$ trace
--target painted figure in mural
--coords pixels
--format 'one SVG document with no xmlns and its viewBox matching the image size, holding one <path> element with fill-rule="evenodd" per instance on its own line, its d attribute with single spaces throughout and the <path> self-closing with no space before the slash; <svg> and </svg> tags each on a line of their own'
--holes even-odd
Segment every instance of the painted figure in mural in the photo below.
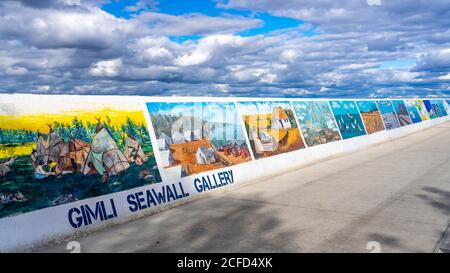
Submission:
<svg viewBox="0 0 450 273">
<path fill-rule="evenodd" d="M 44 97 L 35 100 L 25 106 L 14 101 L 10 102 L 19 110 L 12 113 L 7 111 L 8 107 L 0 107 L 0 218 L 97 196 L 129 189 L 161 181 L 145 121 L 145 117 L 140 109 L 140 103 L 113 102 L 100 104 L 88 99 L 80 99 L 83 103 L 73 103 L 72 99 L 65 100 L 57 97 Z M 42 103 L 48 107 L 42 108 Z"/>
<path fill-rule="evenodd" d="M 129 163 L 133 162 L 140 166 L 144 164 L 148 159 L 138 141 L 131 136 L 126 136 L 125 155 L 119 148 L 116 142 L 111 136 L 109 132 L 100 124 L 100 118 L 98 118 L 98 123 L 96 127 L 96 132 L 92 139 L 91 145 L 79 139 L 74 139 L 67 142 L 63 141 L 53 129 L 50 123 L 48 125 L 50 133 L 46 142 L 40 134 L 36 143 L 36 149 L 32 150 L 31 157 L 32 165 L 35 171 L 34 175 L 36 179 L 41 179 L 46 178 L 52 175 L 59 176 L 76 172 L 80 172 L 86 175 L 95 173 L 103 175 L 103 182 L 107 182 L 110 175 L 116 175 L 130 167 Z"/>
<path fill-rule="evenodd" d="M 43 162 L 41 162 L 43 161 L 39 162 L 37 166 L 35 167 L 34 172 L 34 178 L 37 179 L 43 179 L 48 177 L 52 175 L 56 175 L 54 172 L 48 171 L 45 170 L 44 167 L 45 166 Z"/>
</svg>

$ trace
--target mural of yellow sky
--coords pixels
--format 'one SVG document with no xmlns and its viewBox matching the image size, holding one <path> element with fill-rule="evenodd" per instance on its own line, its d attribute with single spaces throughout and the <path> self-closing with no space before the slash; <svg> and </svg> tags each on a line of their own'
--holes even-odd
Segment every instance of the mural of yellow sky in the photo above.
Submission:
<svg viewBox="0 0 450 273">
<path fill-rule="evenodd" d="M 125 101 L 120 97 L 112 97 L 107 100 L 96 100 L 95 97 L 77 96 L 56 96 L 34 95 L 16 95 L 12 96 L 4 96 L 4 98 L 0 103 L 0 124 L 2 129 L 30 130 L 36 132 L 49 133 L 49 128 L 47 124 L 57 121 L 61 123 L 70 123 L 75 116 L 84 123 L 90 122 L 97 123 L 96 117 L 109 117 L 112 126 L 123 124 L 127 117 L 131 118 L 136 123 L 146 125 L 145 118 L 141 110 L 140 100 L 131 101 L 129 100 Z"/>
</svg>

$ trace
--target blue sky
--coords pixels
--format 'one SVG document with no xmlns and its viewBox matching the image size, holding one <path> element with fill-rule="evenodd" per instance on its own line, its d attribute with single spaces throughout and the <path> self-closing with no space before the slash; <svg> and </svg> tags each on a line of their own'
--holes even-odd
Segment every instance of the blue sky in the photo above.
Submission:
<svg viewBox="0 0 450 273">
<path fill-rule="evenodd" d="M 409 69 L 415 66 L 416 64 L 416 59 L 412 59 L 410 58 L 408 59 L 400 59 L 384 61 L 382 63 L 379 67 L 378 69 Z"/>
<path fill-rule="evenodd" d="M 11 93 L 147 95 L 152 96 L 243 96 L 251 97 L 372 98 L 422 97 L 427 96 L 443 97 L 450 95 L 450 23 L 447 15 L 450 11 L 450 1 L 405 0 L 387 1 L 300 0 L 290 1 L 262 0 L 199 0 L 193 1 L 171 0 L 49 0 L 43 1 L 5 0 L 0 3 L 0 93 Z"/>
<path fill-rule="evenodd" d="M 262 26 L 238 32 L 237 33 L 244 36 L 251 36 L 259 34 L 264 34 L 273 31 L 297 27 L 303 24 L 303 21 L 296 19 L 271 15 L 266 12 L 259 12 L 255 13 L 251 11 L 238 10 L 234 9 L 222 9 L 217 7 L 215 1 L 205 0 L 197 0 L 193 1 L 179 0 L 172 0 L 168 1 L 160 1 L 155 8 L 150 10 L 161 13 L 173 15 L 179 15 L 197 13 L 209 16 L 220 16 L 225 14 L 230 15 L 255 18 L 262 20 Z M 122 18 L 131 18 L 135 13 L 126 8 L 127 7 L 135 5 L 139 1 L 121 1 L 117 2 L 113 1 L 102 6 L 103 10 Z M 315 34 L 313 30 L 307 30 L 309 31 L 304 31 L 305 35 L 311 36 Z M 197 35 L 198 36 L 186 36 L 186 39 L 192 38 L 197 39 L 201 36 Z"/>
</svg>

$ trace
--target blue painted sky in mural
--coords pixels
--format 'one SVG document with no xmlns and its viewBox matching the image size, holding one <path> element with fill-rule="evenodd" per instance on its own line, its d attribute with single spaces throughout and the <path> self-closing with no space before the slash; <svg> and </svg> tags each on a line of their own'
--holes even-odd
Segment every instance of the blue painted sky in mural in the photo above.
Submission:
<svg viewBox="0 0 450 273">
<path fill-rule="evenodd" d="M 392 103 L 389 101 L 383 100 L 381 101 L 377 101 L 377 105 L 379 109 L 382 114 L 393 113 L 395 113 L 395 109 L 393 107 Z"/>
<path fill-rule="evenodd" d="M 273 109 L 276 107 L 281 107 L 284 109 L 288 109 L 292 110 L 290 103 L 287 101 L 278 101 L 274 102 L 270 101 L 240 101 L 242 102 L 238 102 L 238 108 L 240 113 L 244 115 L 270 114 L 273 113 Z"/>
<path fill-rule="evenodd" d="M 360 111 L 364 113 L 366 113 L 372 111 L 377 111 L 378 109 L 375 101 L 356 101 L 357 104 Z"/>
<path fill-rule="evenodd" d="M 188 116 L 188 115 L 197 117 L 203 119 L 201 120 L 217 123 L 226 123 L 235 124 L 239 122 L 237 112 L 235 106 L 233 102 L 219 102 L 221 103 L 213 102 L 150 102 L 146 104 L 150 113 L 154 113 L 167 115 L 178 116 Z"/>
<path fill-rule="evenodd" d="M 355 114 L 359 115 L 359 113 L 356 105 L 354 101 L 330 101 L 331 108 L 333 109 L 333 113 L 339 115 L 347 115 L 348 113 Z"/>
<path fill-rule="evenodd" d="M 401 109 L 402 106 L 406 108 L 406 106 L 403 100 L 394 100 L 391 102 L 394 107 L 394 108 L 397 114 L 398 113 L 399 113 Z"/>
</svg>

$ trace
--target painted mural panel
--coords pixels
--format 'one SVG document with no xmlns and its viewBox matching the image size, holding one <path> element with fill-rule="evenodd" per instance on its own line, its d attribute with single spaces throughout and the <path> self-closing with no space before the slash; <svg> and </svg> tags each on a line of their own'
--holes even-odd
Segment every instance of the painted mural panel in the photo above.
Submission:
<svg viewBox="0 0 450 273">
<path fill-rule="evenodd" d="M 362 120 L 360 114 L 356 105 L 354 101 L 329 101 L 330 105 L 334 115 L 343 139 L 346 139 L 364 135 L 366 134 Z"/>
<path fill-rule="evenodd" d="M 442 100 L 430 100 L 431 106 L 435 113 L 437 117 L 442 117 L 447 116 L 447 112 L 444 105 Z"/>
<path fill-rule="evenodd" d="M 374 101 L 356 101 L 358 107 L 360 111 L 365 127 L 368 134 L 371 134 L 385 129 L 384 126 L 379 109 Z"/>
<path fill-rule="evenodd" d="M 412 101 L 414 105 L 417 109 L 419 113 L 420 117 L 422 121 L 429 120 L 428 111 L 427 113 L 426 107 L 423 101 L 418 99 Z"/>
<path fill-rule="evenodd" d="M 13 103 L 0 103 L 0 217 L 15 215 L 44 208 L 129 189 L 161 181 L 154 156 L 145 119 L 139 103 L 116 102 L 100 103 L 85 99 L 66 99 L 46 96 L 28 101 Z"/>
<path fill-rule="evenodd" d="M 193 103 L 177 102 L 171 103 L 167 102 L 149 102 L 147 106 L 157 141 L 161 163 L 166 175 L 167 179 L 174 179 L 234 165 L 252 160 L 240 120 L 233 102 L 205 102 Z"/>
<path fill-rule="evenodd" d="M 263 158 L 283 153 L 294 151 L 305 147 L 297 125 L 293 111 L 289 102 L 285 101 L 278 102 L 260 101 L 254 101 L 250 102 L 238 102 L 238 110 L 244 122 L 247 134 L 255 159 Z"/>
<path fill-rule="evenodd" d="M 386 130 L 389 130 L 394 129 L 400 127 L 400 123 L 399 122 L 393 106 L 391 102 L 386 100 L 380 100 L 382 101 L 377 101 L 377 105 L 381 113 Z"/>
<path fill-rule="evenodd" d="M 430 119 L 434 119 L 438 117 L 435 110 L 432 105 L 430 100 L 423 100 L 423 102 L 425 106 L 425 108 Z"/>
<path fill-rule="evenodd" d="M 299 125 L 305 141 L 308 146 L 313 146 L 340 140 L 341 138 L 332 113 L 330 109 L 327 101 L 293 101 L 292 104 L 298 119 Z"/>
<path fill-rule="evenodd" d="M 447 114 L 450 113 L 450 100 L 444 100 L 444 103 L 446 107 Z"/>
<path fill-rule="evenodd" d="M 393 100 L 392 103 L 394 107 L 397 117 L 401 126 L 406 126 L 412 124 L 412 121 L 409 115 L 409 113 L 405 104 L 402 100 Z"/>
<path fill-rule="evenodd" d="M 412 122 L 414 123 L 418 123 L 422 121 L 421 116 L 419 110 L 416 106 L 413 100 L 406 100 L 404 101 L 408 111 L 410 117 Z"/>
</svg>

